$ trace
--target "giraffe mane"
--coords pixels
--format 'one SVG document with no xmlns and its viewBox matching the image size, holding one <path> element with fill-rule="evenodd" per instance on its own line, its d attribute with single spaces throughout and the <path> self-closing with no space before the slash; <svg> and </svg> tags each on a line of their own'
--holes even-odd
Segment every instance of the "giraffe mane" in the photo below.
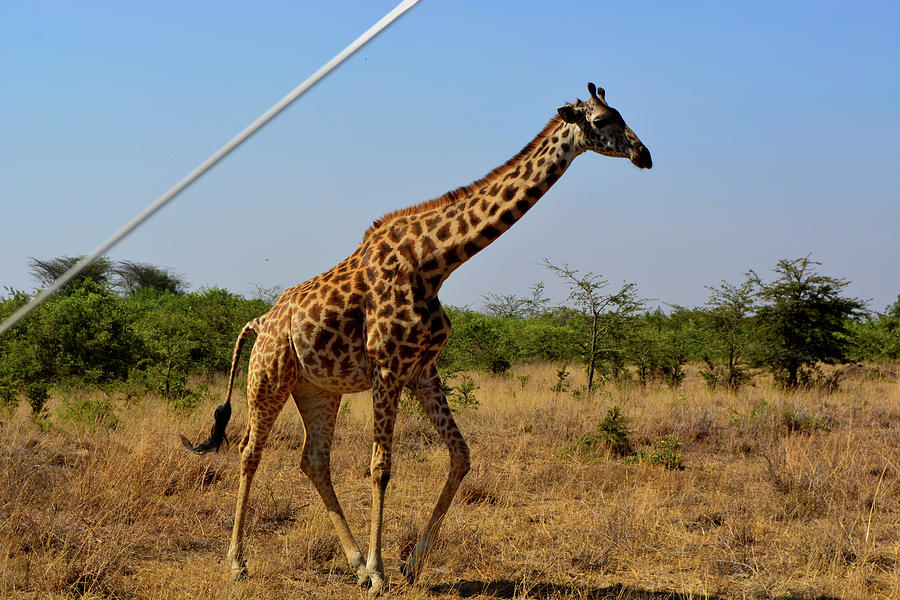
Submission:
<svg viewBox="0 0 900 600">
<path fill-rule="evenodd" d="M 470 195 L 474 189 L 479 189 L 488 185 L 496 178 L 511 169 L 524 157 L 530 154 L 538 145 L 558 124 L 562 123 L 562 119 L 555 115 L 534 139 L 515 155 L 503 164 L 495 168 L 482 178 L 471 183 L 452 190 L 439 197 L 390 212 L 375 220 L 371 226 L 365 231 L 364 239 L 368 238 L 374 231 L 398 217 L 418 214 L 451 204 L 461 198 Z"/>
</svg>

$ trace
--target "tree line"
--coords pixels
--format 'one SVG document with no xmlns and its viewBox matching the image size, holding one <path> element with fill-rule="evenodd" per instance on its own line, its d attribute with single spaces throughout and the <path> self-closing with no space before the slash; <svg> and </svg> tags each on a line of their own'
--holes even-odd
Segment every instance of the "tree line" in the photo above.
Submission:
<svg viewBox="0 0 900 600">
<path fill-rule="evenodd" d="M 565 303 L 555 306 L 545 297 L 543 284 L 534 285 L 528 297 L 493 294 L 485 297 L 483 308 L 447 307 L 454 329 L 438 363 L 445 372 L 474 369 L 504 373 L 516 362 L 551 361 L 560 365 L 560 383 L 568 367 L 587 369 L 589 395 L 599 380 L 632 380 L 644 385 L 654 381 L 679 386 L 687 364 L 699 364 L 709 386 L 738 389 L 755 369 L 769 370 L 779 386 L 834 385 L 817 366 L 822 363 L 900 361 L 900 299 L 882 312 L 868 312 L 863 301 L 843 295 L 848 281 L 819 273 L 820 264 L 807 257 L 777 262 L 771 282 L 748 270 L 742 281 L 709 288 L 709 298 L 703 306 L 648 309 L 633 283 L 612 286 L 598 275 L 546 262 L 547 270 L 567 283 L 571 293 Z M 184 279 L 171 271 L 132 261 L 114 262 L 104 259 L 95 264 L 0 339 L 0 404 L 14 403 L 24 396 L 39 411 L 51 386 L 85 385 L 155 392 L 179 406 L 195 401 L 203 387 L 191 381 L 228 371 L 234 340 L 245 322 L 267 311 L 275 297 L 266 289 L 249 299 L 217 287 L 190 292 Z M 32 276 L 44 285 L 54 280 L 80 257 L 31 261 Z M 0 321 L 29 301 L 31 294 L 7 288 L 0 298 Z"/>
<path fill-rule="evenodd" d="M 156 392 L 177 405 L 197 401 L 202 388 L 191 384 L 191 377 L 228 372 L 235 337 L 244 323 L 268 310 L 271 303 L 261 299 L 250 299 L 216 287 L 188 293 L 185 279 L 169 270 L 133 261 L 115 262 L 101 258 L 0 339 L 0 404 L 11 404 L 24 395 L 38 412 L 47 398 L 50 387 L 94 385 L 109 389 L 126 388 L 129 393 Z M 54 280 L 82 257 L 64 257 L 50 260 L 32 259 L 30 266 L 33 277 L 44 285 Z M 31 294 L 7 288 L 0 300 L 0 319 L 5 319 L 30 300 Z"/>
<path fill-rule="evenodd" d="M 570 363 L 586 368 L 588 395 L 597 379 L 634 380 L 644 385 L 657 380 L 676 387 L 684 379 L 686 364 L 701 364 L 700 372 L 711 388 L 738 389 L 757 370 L 769 371 L 778 385 L 789 388 L 814 385 L 833 387 L 838 383 L 835 374 L 826 375 L 819 365 L 846 362 L 880 362 L 900 360 L 900 298 L 883 312 L 869 312 L 862 300 L 844 295 L 849 281 L 819 273 L 820 264 L 809 257 L 778 260 L 773 281 L 766 281 L 752 269 L 737 283 L 724 282 L 708 288 L 709 298 L 703 306 L 649 309 L 632 282 L 613 287 L 602 277 L 545 261 L 547 269 L 569 284 L 570 293 L 566 303 L 553 307 L 545 296 L 543 284 L 534 285 L 528 298 L 495 294 L 484 297 L 484 309 L 450 308 L 453 333 L 439 360 L 445 368 L 483 369 L 501 373 L 518 361 L 552 361 L 561 365 L 561 375 Z"/>
</svg>

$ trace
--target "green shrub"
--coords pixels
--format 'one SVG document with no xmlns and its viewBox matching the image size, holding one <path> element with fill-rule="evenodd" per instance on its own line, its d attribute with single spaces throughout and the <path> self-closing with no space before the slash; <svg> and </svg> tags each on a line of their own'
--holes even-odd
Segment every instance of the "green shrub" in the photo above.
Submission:
<svg viewBox="0 0 900 600">
<path fill-rule="evenodd" d="M 463 370 L 478 370 L 499 374 L 506 373 L 514 360 L 519 358 L 516 340 L 521 321 L 511 317 L 499 317 L 482 314 L 466 308 L 447 307 L 446 310 L 452 324 L 451 334 L 438 360 L 438 364 L 442 369 Z"/>
<path fill-rule="evenodd" d="M 76 285 L 71 283 L 66 294 L 51 297 L 41 308 L 33 313 L 4 339 L 0 364 L 0 379 L 12 383 L 44 382 L 73 378 L 92 383 L 101 383 L 126 377 L 130 367 L 142 354 L 142 343 L 134 332 L 121 305 L 121 301 L 105 288 L 88 280 Z"/>
<path fill-rule="evenodd" d="M 735 427 L 756 429 L 760 427 L 770 420 L 773 412 L 773 406 L 766 400 L 761 398 L 750 410 L 745 417 L 736 411 L 732 411 L 729 417 L 730 420 Z"/>
<path fill-rule="evenodd" d="M 9 383 L 0 381 L 0 411 L 11 412 L 15 409 L 18 404 L 17 391 L 15 386 Z"/>
<path fill-rule="evenodd" d="M 744 367 L 734 365 L 730 368 L 724 365 L 718 365 L 713 363 L 708 357 L 704 357 L 704 362 L 707 368 L 699 371 L 706 384 L 708 389 L 715 390 L 722 388 L 732 391 L 736 391 L 750 380 L 750 375 Z"/>
<path fill-rule="evenodd" d="M 54 296 L 0 339 L 0 393 L 9 400 L 33 381 L 60 384 L 95 385 L 105 389 L 112 383 L 130 381 L 132 386 L 159 393 L 178 406 L 188 406 L 204 394 L 203 390 L 188 385 L 189 376 L 228 372 L 235 339 L 245 323 L 267 311 L 270 306 L 261 299 L 249 300 L 216 287 L 185 295 L 143 286 L 124 298 L 114 294 L 109 285 L 98 283 L 92 278 L 83 278 L 67 286 L 64 293 Z M 0 296 L 0 318 L 6 318 L 28 301 L 28 294 L 7 289 L 6 297 Z M 245 371 L 250 352 L 244 352 L 241 365 Z"/>
<path fill-rule="evenodd" d="M 598 426 L 598 433 L 608 445 L 613 455 L 622 456 L 629 454 L 632 450 L 630 438 L 630 431 L 628 425 L 630 421 L 621 411 L 618 406 L 614 406 L 608 410 L 605 418 Z"/>
<path fill-rule="evenodd" d="M 783 407 L 781 414 L 781 423 L 789 432 L 812 433 L 819 431 L 830 431 L 834 426 L 834 419 L 829 415 L 819 415 L 815 416 L 811 415 L 803 408 L 789 404 Z"/>
<path fill-rule="evenodd" d="M 478 387 L 471 376 L 464 374 L 461 377 L 462 380 L 457 386 L 449 386 L 449 377 L 444 379 L 443 383 L 448 400 L 451 405 L 457 408 L 470 409 L 478 408 L 479 402 L 475 394 Z"/>
<path fill-rule="evenodd" d="M 563 364 L 560 368 L 556 370 L 557 381 L 551 386 L 550 390 L 557 394 L 568 391 L 570 387 L 570 383 L 568 380 L 570 373 L 567 369 L 567 365 Z"/>
<path fill-rule="evenodd" d="M 681 449 L 683 448 L 683 444 L 678 440 L 677 436 L 673 434 L 662 440 L 657 441 L 653 449 L 646 456 L 644 460 L 647 464 L 658 465 L 670 470 L 681 470 L 685 469 L 682 459 Z"/>
<path fill-rule="evenodd" d="M 342 403 L 339 409 L 338 414 L 339 417 L 344 416 L 348 416 L 352 413 L 352 408 L 351 404 L 349 400 L 345 399 Z"/>
<path fill-rule="evenodd" d="M 27 385 L 25 389 L 25 394 L 32 409 L 33 415 L 38 416 L 44 411 L 47 399 L 49 398 L 49 387 L 46 383 L 40 382 L 32 382 Z"/>
<path fill-rule="evenodd" d="M 900 295 L 898 300 L 886 309 L 886 313 L 858 321 L 850 321 L 848 325 L 850 340 L 850 358 L 859 362 L 863 361 L 880 362 L 900 360 Z"/>
<path fill-rule="evenodd" d="M 114 429 L 119 421 L 113 409 L 112 402 L 108 397 L 93 398 L 83 397 L 70 401 L 64 401 L 60 415 L 63 420 L 80 426 L 93 432 L 98 428 Z"/>
<path fill-rule="evenodd" d="M 642 450 L 636 453 L 622 458 L 625 464 L 633 465 L 641 462 L 645 464 L 662 466 L 669 470 L 681 470 L 685 469 L 680 451 L 683 445 L 675 435 L 671 435 L 666 438 L 657 442 L 652 450 L 648 452 Z"/>
<path fill-rule="evenodd" d="M 608 456 L 625 457 L 633 453 L 628 425 L 630 420 L 623 414 L 617 405 L 608 410 L 606 416 L 598 425 L 596 433 L 583 436 L 567 447 L 564 451 L 564 455 L 585 460 L 594 460 L 601 455 Z"/>
</svg>

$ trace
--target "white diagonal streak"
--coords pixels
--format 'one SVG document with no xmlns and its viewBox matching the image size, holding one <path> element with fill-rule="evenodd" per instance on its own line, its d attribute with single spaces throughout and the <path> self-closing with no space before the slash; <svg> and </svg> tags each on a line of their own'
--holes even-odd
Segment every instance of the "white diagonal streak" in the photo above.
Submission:
<svg viewBox="0 0 900 600">
<path fill-rule="evenodd" d="M 0 335 L 2 335 L 28 314 L 61 288 L 85 268 L 106 252 L 183 191 L 292 103 L 316 84 L 349 57 L 384 30 L 397 19 L 416 4 L 420 0 L 404 0 L 391 11 L 308 78 L 201 164 L 151 204 L 102 244 L 74 265 L 58 279 L 35 296 L 29 303 L 22 307 L 0 325 Z"/>
</svg>

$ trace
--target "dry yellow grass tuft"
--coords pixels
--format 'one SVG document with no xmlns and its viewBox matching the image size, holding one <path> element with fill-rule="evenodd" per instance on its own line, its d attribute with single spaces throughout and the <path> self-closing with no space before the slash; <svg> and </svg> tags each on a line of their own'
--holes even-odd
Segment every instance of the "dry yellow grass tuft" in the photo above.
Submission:
<svg viewBox="0 0 900 600">
<path fill-rule="evenodd" d="M 568 391 L 553 393 L 554 367 L 519 366 L 504 378 L 473 373 L 479 407 L 459 410 L 458 421 L 472 448 L 473 467 L 451 508 L 419 584 L 405 585 L 398 569 L 435 502 L 448 464 L 446 451 L 428 424 L 412 410 L 402 415 L 395 432 L 395 471 L 388 491 L 385 524 L 385 561 L 392 583 L 387 595 L 398 598 L 669 598 L 720 597 L 900 598 L 900 384 L 895 378 L 846 380 L 838 393 L 780 392 L 761 380 L 737 393 L 709 392 L 694 374 L 679 389 L 606 386 L 591 400 Z M 207 432 L 215 400 L 190 413 L 168 410 L 159 399 L 113 400 L 116 426 L 92 425 L 65 408 L 72 399 L 55 397 L 46 420 L 34 421 L 23 405 L 0 424 L 0 598 L 363 598 L 366 590 L 356 589 L 320 500 L 299 469 L 300 428 L 293 408 L 282 412 L 253 485 L 247 543 L 250 578 L 232 582 L 225 562 L 237 485 L 236 443 L 219 454 L 197 456 L 183 450 L 175 431 L 201 436 Z M 332 464 L 336 487 L 357 538 L 365 541 L 371 493 L 368 476 L 372 416 L 368 395 L 351 396 L 339 419 Z M 567 450 L 592 435 L 614 405 L 625 415 L 632 454 L 622 458 L 596 444 L 576 453 Z M 247 413 L 238 399 L 230 436 L 238 439 Z M 573 368 L 571 389 L 584 384 Z"/>
</svg>

